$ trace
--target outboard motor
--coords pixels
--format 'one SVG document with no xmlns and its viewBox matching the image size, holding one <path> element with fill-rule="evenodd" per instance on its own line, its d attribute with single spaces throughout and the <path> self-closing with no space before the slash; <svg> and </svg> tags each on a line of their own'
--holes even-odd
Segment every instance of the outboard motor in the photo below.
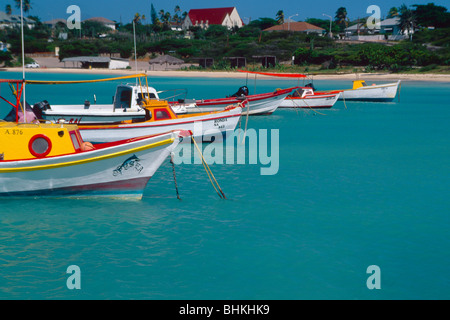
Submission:
<svg viewBox="0 0 450 320">
<path fill-rule="evenodd" d="M 43 101 L 37 103 L 33 106 L 32 110 L 38 119 L 42 119 L 42 111 L 44 111 L 50 109 L 50 106 L 47 100 L 43 100 Z"/>
<path fill-rule="evenodd" d="M 316 89 L 313 84 L 314 83 L 309 83 L 305 85 L 305 87 L 309 87 L 313 89 L 313 91 L 316 91 Z"/>
<path fill-rule="evenodd" d="M 238 91 L 234 94 L 230 96 L 233 97 L 238 97 L 247 96 L 249 94 L 249 90 L 247 86 L 243 86 L 238 89 Z"/>
</svg>

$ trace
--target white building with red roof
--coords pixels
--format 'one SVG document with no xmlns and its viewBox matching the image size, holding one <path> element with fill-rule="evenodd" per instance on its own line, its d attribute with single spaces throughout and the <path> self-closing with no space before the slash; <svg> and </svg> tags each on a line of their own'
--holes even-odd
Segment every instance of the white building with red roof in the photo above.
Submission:
<svg viewBox="0 0 450 320">
<path fill-rule="evenodd" d="M 219 8 L 197 9 L 191 9 L 183 22 L 182 28 L 187 29 L 192 26 L 198 26 L 202 28 L 207 28 L 211 25 L 220 25 L 225 26 L 229 28 L 238 27 L 242 27 L 244 24 L 237 11 L 236 7 L 227 7 L 223 8 Z"/>
</svg>

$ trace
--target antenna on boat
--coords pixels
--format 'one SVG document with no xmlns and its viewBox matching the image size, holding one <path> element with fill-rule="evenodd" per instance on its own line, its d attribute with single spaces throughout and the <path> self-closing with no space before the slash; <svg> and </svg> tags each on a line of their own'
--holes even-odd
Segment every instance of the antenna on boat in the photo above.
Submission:
<svg viewBox="0 0 450 320">
<path fill-rule="evenodd" d="M 26 95 L 25 89 L 26 85 L 25 84 L 25 63 L 24 44 L 24 38 L 23 19 L 23 0 L 20 1 L 21 19 L 21 32 L 22 52 L 22 61 L 23 81 L 23 102 L 22 107 L 24 116 L 24 120 L 25 124 L 27 122 L 26 115 L 26 98 L 25 93 Z"/>
</svg>

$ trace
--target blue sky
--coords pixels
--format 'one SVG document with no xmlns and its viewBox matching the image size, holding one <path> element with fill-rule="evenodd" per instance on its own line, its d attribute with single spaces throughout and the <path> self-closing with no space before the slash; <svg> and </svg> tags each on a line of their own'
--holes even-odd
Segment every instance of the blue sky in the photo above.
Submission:
<svg viewBox="0 0 450 320">
<path fill-rule="evenodd" d="M 327 14 L 334 17 L 336 10 L 341 6 L 346 7 L 350 19 L 369 16 L 366 12 L 368 5 L 379 5 L 382 17 L 386 15 L 389 9 L 394 6 L 398 7 L 404 4 L 408 5 L 417 4 L 426 4 L 430 2 L 449 8 L 447 0 L 424 1 L 416 0 L 372 0 L 368 1 L 332 0 L 313 1 L 283 0 L 272 1 L 264 0 L 177 0 L 31 0 L 32 8 L 29 14 L 39 16 L 43 22 L 55 18 L 69 18 L 66 10 L 69 5 L 77 5 L 81 8 L 81 20 L 93 17 L 100 16 L 125 23 L 131 20 L 135 13 L 145 14 L 150 21 L 150 5 L 153 4 L 158 13 L 161 9 L 173 13 L 175 6 L 179 5 L 182 11 L 188 11 L 195 8 L 226 7 L 236 7 L 245 24 L 251 18 L 252 20 L 264 17 L 274 18 L 279 10 L 283 10 L 286 18 L 296 14 L 292 19 L 298 21 L 308 18 L 326 18 L 321 14 Z M 13 5 L 14 0 L 0 0 L 0 10 L 4 11 L 7 4 Z M 14 8 L 14 13 L 18 14 L 19 10 Z"/>
</svg>

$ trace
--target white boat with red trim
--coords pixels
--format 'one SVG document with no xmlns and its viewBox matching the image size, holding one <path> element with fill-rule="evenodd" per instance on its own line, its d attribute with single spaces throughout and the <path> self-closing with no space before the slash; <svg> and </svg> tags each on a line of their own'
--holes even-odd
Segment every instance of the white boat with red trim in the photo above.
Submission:
<svg viewBox="0 0 450 320">
<path fill-rule="evenodd" d="M 142 84 L 140 77 L 147 79 L 145 74 L 133 75 L 113 78 L 81 81 L 38 81 L 28 80 L 27 84 L 67 84 L 86 83 L 134 78 L 139 78 L 139 83 L 128 83 L 117 85 L 112 104 L 97 104 L 95 94 L 93 102 L 86 100 L 81 104 L 54 105 L 45 100 L 35 104 L 32 108 L 39 118 L 56 123 L 63 119 L 66 123 L 87 124 L 107 124 L 118 123 L 129 120 L 134 121 L 144 121 L 146 116 L 146 111 L 143 102 L 146 100 L 168 100 L 160 98 L 159 93 L 155 88 Z M 182 114 L 184 109 L 189 106 L 185 102 L 181 103 L 174 101 L 171 106 Z M 172 91 L 167 89 L 165 92 Z"/>
<path fill-rule="evenodd" d="M 275 91 L 259 94 L 248 95 L 248 89 L 246 90 L 247 94 L 237 95 L 224 98 L 195 100 L 195 105 L 191 107 L 187 107 L 186 110 L 188 113 L 203 112 L 208 112 L 221 109 L 230 104 L 236 104 L 240 102 L 244 99 L 248 101 L 249 115 L 256 115 L 273 114 L 282 102 L 296 87 L 284 89 L 276 89 Z M 245 91 L 245 87 L 241 87 L 241 91 Z"/>
<path fill-rule="evenodd" d="M 380 84 L 378 85 L 374 83 L 372 85 L 368 85 L 364 80 L 354 80 L 352 89 L 340 90 L 341 94 L 338 100 L 349 101 L 361 101 L 384 102 L 389 102 L 394 100 L 401 87 L 401 80 L 392 83 Z"/>
<path fill-rule="evenodd" d="M 284 101 L 280 104 L 279 108 L 330 108 L 337 102 L 340 95 L 340 91 L 336 91 L 327 93 L 322 93 L 314 92 L 313 88 L 309 87 L 302 87 L 295 90 L 292 95 L 287 96 Z"/>
<path fill-rule="evenodd" d="M 245 108 L 245 101 L 240 105 L 231 105 L 220 111 L 200 113 L 198 114 L 176 114 L 166 101 L 153 100 L 145 102 L 146 118 L 142 121 L 126 121 L 116 124 L 109 124 L 79 125 L 80 132 L 83 138 L 94 143 L 99 143 L 115 141 L 123 139 L 128 139 L 139 136 L 153 134 L 175 130 L 188 130 L 192 132 L 194 138 L 207 141 L 221 139 L 226 136 L 227 132 L 234 131 L 240 119 L 243 108 Z"/>
</svg>

